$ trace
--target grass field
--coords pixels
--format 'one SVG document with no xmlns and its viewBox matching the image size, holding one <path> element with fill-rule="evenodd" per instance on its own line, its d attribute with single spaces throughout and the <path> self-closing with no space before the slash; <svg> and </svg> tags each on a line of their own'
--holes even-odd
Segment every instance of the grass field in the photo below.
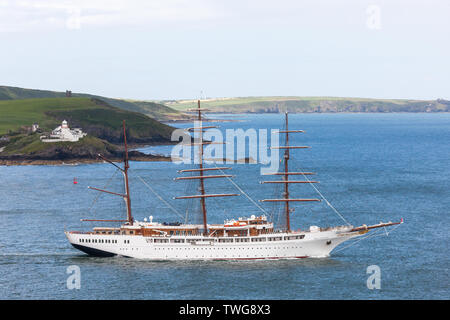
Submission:
<svg viewBox="0 0 450 320">
<path fill-rule="evenodd" d="M 68 121 L 71 127 L 80 127 L 85 131 L 101 138 L 109 137 L 120 139 L 121 132 L 122 120 L 125 120 L 129 130 L 130 140 L 168 140 L 173 129 L 140 113 L 123 110 L 113 107 L 100 100 L 85 98 L 73 98 L 55 98 L 12 100 L 8 100 L 0 101 L 0 136 L 12 131 L 16 131 L 20 130 L 22 126 L 30 126 L 34 123 L 38 123 L 41 128 L 45 131 L 52 130 L 64 119 Z"/>
<path fill-rule="evenodd" d="M 178 120 L 189 119 L 189 117 L 181 112 L 173 109 L 162 104 L 148 101 L 117 99 L 88 94 L 78 93 L 72 93 L 72 98 L 90 98 L 102 100 L 114 107 L 125 110 L 135 112 L 139 112 L 159 121 Z M 0 100 L 36 99 L 40 98 L 44 99 L 49 98 L 65 98 L 65 92 L 52 91 L 48 90 L 27 89 L 18 87 L 0 86 Z"/>
<path fill-rule="evenodd" d="M 28 158 L 47 159 L 96 158 L 97 154 L 113 155 L 117 153 L 118 148 L 114 144 L 123 144 L 123 133 L 122 120 L 126 121 L 128 143 L 162 143 L 169 142 L 173 128 L 157 121 L 141 113 L 128 111 L 113 107 L 101 100 L 89 98 L 72 97 L 65 98 L 44 98 L 0 101 L 0 137 L 7 134 L 9 141 L 0 141 L 2 149 L 0 156 L 4 157 L 13 156 L 22 156 Z M 62 120 L 67 120 L 70 127 L 79 127 L 89 134 L 77 142 L 64 142 L 44 143 L 39 139 L 43 132 L 49 132 L 59 125 Z M 25 127 L 30 127 L 34 122 L 39 124 L 41 132 L 31 133 Z"/>
<path fill-rule="evenodd" d="M 214 112 L 244 113 L 249 112 L 274 112 L 287 111 L 295 113 L 308 112 L 436 112 L 449 111 L 449 104 L 442 103 L 436 100 L 425 101 L 421 100 L 391 99 L 348 98 L 344 97 L 275 97 L 247 97 L 225 98 L 209 99 L 201 100 L 202 107 L 207 108 Z M 197 107 L 197 100 L 180 100 L 176 101 L 160 101 L 177 110 L 182 111 Z"/>
</svg>

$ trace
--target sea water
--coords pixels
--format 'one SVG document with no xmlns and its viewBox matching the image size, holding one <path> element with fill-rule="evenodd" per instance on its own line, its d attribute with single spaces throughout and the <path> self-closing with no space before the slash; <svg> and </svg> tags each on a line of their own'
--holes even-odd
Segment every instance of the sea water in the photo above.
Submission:
<svg viewBox="0 0 450 320">
<path fill-rule="evenodd" d="M 294 114 L 289 117 L 290 129 L 306 130 L 301 134 L 291 134 L 290 145 L 306 145 L 312 148 L 291 151 L 291 170 L 316 171 L 317 188 L 333 208 L 325 202 L 295 205 L 291 218 L 292 229 L 307 229 L 310 225 L 327 226 L 350 223 L 356 226 L 403 219 L 405 223 L 390 233 L 383 230 L 376 236 L 349 245 L 343 243 L 328 258 L 312 259 L 253 261 L 144 261 L 121 257 L 105 258 L 90 257 L 74 249 L 65 238 L 64 230 L 86 230 L 101 223 L 80 222 L 81 218 L 100 219 L 123 219 L 125 207 L 121 198 L 87 189 L 89 185 L 123 193 L 122 177 L 110 164 L 92 164 L 49 166 L 0 166 L 0 299 L 449 299 L 450 158 L 450 114 Z M 181 175 L 176 171 L 192 166 L 167 162 L 131 162 L 130 176 L 133 217 L 139 221 L 152 215 L 155 221 L 172 222 L 196 219 L 197 201 L 172 199 L 176 196 L 194 194 L 193 186 L 173 179 Z M 236 176 L 232 179 L 245 193 L 238 197 L 207 199 L 208 222 L 221 223 L 225 219 L 264 214 L 277 221 L 277 207 L 257 201 L 275 196 L 280 190 L 273 184 L 259 184 L 270 177 L 260 175 L 263 164 L 227 164 L 233 169 L 226 172 Z M 284 114 L 254 114 L 250 115 L 211 115 L 212 118 L 233 119 L 237 121 L 216 123 L 224 133 L 226 129 L 274 129 L 283 127 Z M 211 193 L 241 193 L 229 180 L 209 179 L 206 188 Z M 296 197 L 320 197 L 310 185 L 292 185 L 289 192 Z M 79 290 L 67 285 L 69 266 L 78 266 L 80 273 Z M 380 268 L 378 289 L 367 285 L 374 264 Z M 172 146 L 145 147 L 141 151 L 170 154 Z M 169 205 L 159 200 L 158 196 L 164 198 Z M 257 207 L 247 196 L 257 202 Z"/>
</svg>

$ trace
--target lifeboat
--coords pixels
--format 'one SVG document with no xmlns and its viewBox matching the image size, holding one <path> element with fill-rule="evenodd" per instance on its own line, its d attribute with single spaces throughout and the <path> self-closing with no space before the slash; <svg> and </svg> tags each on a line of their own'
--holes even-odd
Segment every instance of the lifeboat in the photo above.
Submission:
<svg viewBox="0 0 450 320">
<path fill-rule="evenodd" d="M 224 227 L 235 227 L 246 226 L 247 224 L 247 222 L 241 221 L 233 221 L 233 222 L 229 224 L 225 224 Z"/>
</svg>

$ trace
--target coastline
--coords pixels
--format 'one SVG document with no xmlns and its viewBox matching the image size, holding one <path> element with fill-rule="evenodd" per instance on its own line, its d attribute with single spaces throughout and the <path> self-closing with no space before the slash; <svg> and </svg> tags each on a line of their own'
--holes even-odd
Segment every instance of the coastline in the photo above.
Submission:
<svg viewBox="0 0 450 320">
<path fill-rule="evenodd" d="M 63 157 L 58 160 L 57 156 L 48 158 L 37 155 L 22 155 L 18 154 L 12 155 L 2 156 L 1 152 L 3 148 L 0 148 L 0 166 L 17 166 L 40 165 L 75 165 L 97 163 L 102 163 L 106 161 L 96 157 Z M 151 162 L 167 162 L 171 161 L 171 157 L 159 154 L 146 154 L 139 151 L 137 149 L 145 147 L 156 146 L 173 145 L 179 142 L 170 142 L 134 143 L 130 144 L 129 159 L 130 161 Z M 122 162 L 124 158 L 117 156 L 111 156 L 107 158 L 114 162 Z M 120 151 L 124 151 L 124 146 L 114 144 Z"/>
<path fill-rule="evenodd" d="M 62 159 L 28 159 L 24 158 L 20 159 L 10 159 L 0 158 L 0 166 L 16 166 L 39 165 L 77 165 L 84 164 L 101 163 L 105 163 L 105 161 L 101 159 L 84 158 Z M 161 155 L 148 155 L 144 156 L 137 156 L 129 157 L 129 161 L 152 162 L 170 162 L 172 158 Z M 111 161 L 114 162 L 121 162 L 124 160 L 121 158 L 112 158 Z"/>
</svg>

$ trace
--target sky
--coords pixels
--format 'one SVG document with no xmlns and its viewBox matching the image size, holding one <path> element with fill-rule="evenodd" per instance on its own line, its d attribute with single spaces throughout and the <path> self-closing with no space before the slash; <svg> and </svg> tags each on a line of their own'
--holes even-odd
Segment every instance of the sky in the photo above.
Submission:
<svg viewBox="0 0 450 320">
<path fill-rule="evenodd" d="M 0 0 L 0 85 L 61 91 L 69 90 L 111 97 L 151 100 L 190 99 L 210 97 L 277 96 L 324 96 L 413 99 L 450 99 L 450 0 L 370 0 L 318 0 L 312 1 L 223 0 L 44 0 L 40 1 L 12 0 Z"/>
</svg>

